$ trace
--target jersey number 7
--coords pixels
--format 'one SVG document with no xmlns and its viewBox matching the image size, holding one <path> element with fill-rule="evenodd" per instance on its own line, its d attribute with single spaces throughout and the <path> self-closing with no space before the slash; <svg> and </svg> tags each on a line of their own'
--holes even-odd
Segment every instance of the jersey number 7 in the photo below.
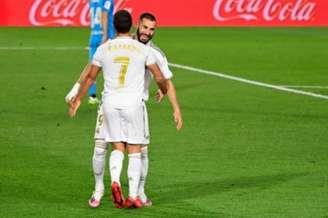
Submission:
<svg viewBox="0 0 328 218">
<path fill-rule="evenodd" d="M 114 63 L 120 63 L 121 65 L 121 67 L 119 75 L 119 84 L 121 88 L 124 86 L 126 74 L 128 69 L 128 66 L 130 61 L 129 57 L 121 56 L 119 56 L 114 59 Z"/>
</svg>

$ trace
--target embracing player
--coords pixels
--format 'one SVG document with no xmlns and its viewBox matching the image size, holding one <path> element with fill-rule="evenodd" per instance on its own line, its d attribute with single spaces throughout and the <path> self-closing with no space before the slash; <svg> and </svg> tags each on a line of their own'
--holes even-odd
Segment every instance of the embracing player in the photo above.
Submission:
<svg viewBox="0 0 328 218">
<path fill-rule="evenodd" d="M 151 48 L 133 39 L 129 34 L 132 23 L 132 18 L 129 12 L 120 9 L 114 16 L 114 25 L 117 32 L 117 37 L 101 45 L 97 50 L 92 61 L 89 71 L 81 82 L 81 86 L 77 95 L 70 103 L 69 115 L 74 116 L 85 94 L 95 80 L 101 69 L 103 70 L 104 79 L 103 104 L 101 107 L 103 111 L 103 121 L 106 126 L 105 137 L 105 142 L 111 143 L 115 147 L 126 147 L 129 155 L 129 164 L 128 168 L 129 184 L 129 196 L 125 203 L 127 207 L 139 208 L 143 205 L 138 197 L 138 188 L 140 179 L 141 167 L 141 145 L 146 141 L 146 125 L 149 124 L 145 121 L 146 113 L 144 100 L 145 72 L 145 66 L 150 70 L 159 87 L 163 93 L 167 93 L 167 81 L 156 64 L 155 57 Z M 115 202 L 117 207 L 123 207 L 122 193 L 120 197 L 120 202 Z M 115 183 L 114 181 L 111 188 L 115 188 Z M 118 196 L 114 196 L 116 201 Z"/>
<path fill-rule="evenodd" d="M 142 13 L 139 18 L 137 30 L 135 37 L 138 41 L 143 43 L 152 49 L 156 57 L 156 62 L 167 81 L 168 85 L 168 90 L 167 94 L 173 109 L 173 114 L 177 130 L 181 129 L 183 124 L 182 117 L 179 106 L 174 85 L 171 79 L 173 75 L 168 66 L 168 62 L 164 54 L 151 40 L 155 33 L 157 22 L 155 16 L 149 13 Z M 89 202 L 90 207 L 99 207 L 104 190 L 103 175 L 104 177 L 105 159 L 108 145 L 105 141 L 106 124 L 103 121 L 103 112 L 102 105 L 100 105 L 98 112 L 97 122 L 95 134 L 95 145 L 93 159 L 93 169 L 95 177 L 95 190 Z M 122 164 L 124 157 L 124 147 L 117 147 L 113 146 L 113 150 L 110 156 L 110 161 L 111 176 L 112 180 L 116 184 L 112 187 L 114 196 L 121 196 L 117 191 L 121 192 L 120 185 L 120 176 L 122 168 Z M 144 190 L 146 178 L 148 171 L 148 152 L 149 136 L 143 144 L 141 152 L 141 173 L 138 194 L 144 206 L 150 206 L 152 203 L 147 197 Z M 144 101 L 148 101 L 149 95 L 148 90 L 152 78 L 148 71 L 145 76 Z M 76 97 L 76 90 L 72 89 L 66 97 L 66 101 L 68 102 Z M 163 96 L 159 89 L 156 100 L 161 101 Z M 121 200 L 113 198 L 117 202 L 121 202 Z M 149 135 L 148 128 L 147 129 L 147 135 Z M 83 78 L 83 73 L 80 79 Z M 118 183 L 119 188 L 116 187 Z"/>
</svg>

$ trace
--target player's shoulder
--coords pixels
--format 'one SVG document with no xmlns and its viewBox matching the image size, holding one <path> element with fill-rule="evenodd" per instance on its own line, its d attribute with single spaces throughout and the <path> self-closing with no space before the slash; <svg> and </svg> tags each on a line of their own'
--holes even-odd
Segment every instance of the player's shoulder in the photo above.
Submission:
<svg viewBox="0 0 328 218">
<path fill-rule="evenodd" d="M 112 44 L 113 40 L 109 39 L 107 41 L 100 45 L 99 45 L 98 49 L 101 50 L 103 50 L 107 48 Z"/>
<path fill-rule="evenodd" d="M 131 43 L 133 43 L 137 46 L 143 50 L 148 51 L 150 51 L 150 48 L 144 44 L 140 42 L 139 41 L 132 38 L 131 38 L 133 42 Z"/>
<path fill-rule="evenodd" d="M 149 47 L 150 47 L 155 54 L 158 55 L 163 56 L 161 57 L 165 58 L 165 54 L 156 44 L 151 41 L 149 41 L 147 45 Z"/>
<path fill-rule="evenodd" d="M 114 39 L 107 39 L 107 41 L 106 41 L 102 44 L 99 46 L 107 46 L 113 43 Z"/>
</svg>

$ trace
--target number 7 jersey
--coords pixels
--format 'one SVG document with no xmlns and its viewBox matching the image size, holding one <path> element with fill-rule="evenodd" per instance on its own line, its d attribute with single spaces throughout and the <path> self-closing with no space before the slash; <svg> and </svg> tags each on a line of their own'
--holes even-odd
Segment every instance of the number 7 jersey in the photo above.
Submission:
<svg viewBox="0 0 328 218">
<path fill-rule="evenodd" d="M 118 37 L 113 40 L 110 40 L 98 47 L 93 59 L 92 64 L 102 67 L 104 79 L 103 103 L 118 108 L 123 108 L 142 103 L 145 80 L 145 71 L 147 66 L 154 64 L 156 60 L 152 51 L 151 48 L 129 37 Z"/>
</svg>

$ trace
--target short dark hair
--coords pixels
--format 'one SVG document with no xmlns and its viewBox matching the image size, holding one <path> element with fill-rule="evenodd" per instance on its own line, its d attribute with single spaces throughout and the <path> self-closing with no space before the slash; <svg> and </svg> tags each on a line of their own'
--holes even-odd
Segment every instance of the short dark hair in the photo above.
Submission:
<svg viewBox="0 0 328 218">
<path fill-rule="evenodd" d="M 132 24 L 132 17 L 130 13 L 128 11 L 124 10 L 120 10 L 116 12 L 114 16 L 114 26 L 117 32 L 120 33 L 127 33 L 130 31 Z"/>
<path fill-rule="evenodd" d="M 157 22 L 156 17 L 152 14 L 148 12 L 144 12 L 146 13 L 142 13 L 139 17 L 139 21 L 140 21 L 145 18 L 149 20 Z"/>
</svg>

